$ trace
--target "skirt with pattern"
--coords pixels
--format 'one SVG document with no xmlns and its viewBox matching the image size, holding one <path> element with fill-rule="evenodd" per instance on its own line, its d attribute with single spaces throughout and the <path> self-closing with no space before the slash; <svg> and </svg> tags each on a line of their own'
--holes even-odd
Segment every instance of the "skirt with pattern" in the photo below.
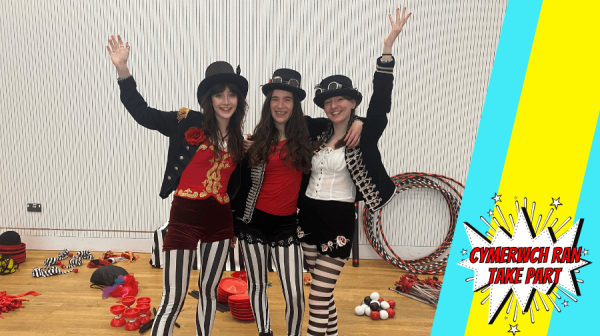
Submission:
<svg viewBox="0 0 600 336">
<path fill-rule="evenodd" d="M 297 232 L 300 241 L 310 245 L 316 245 L 318 253 L 334 258 L 349 259 L 351 251 L 351 239 L 354 239 L 355 227 L 355 216 L 354 203 L 346 202 L 317 200 L 307 197 L 302 197 L 302 202 L 299 214 L 299 220 Z"/>
</svg>

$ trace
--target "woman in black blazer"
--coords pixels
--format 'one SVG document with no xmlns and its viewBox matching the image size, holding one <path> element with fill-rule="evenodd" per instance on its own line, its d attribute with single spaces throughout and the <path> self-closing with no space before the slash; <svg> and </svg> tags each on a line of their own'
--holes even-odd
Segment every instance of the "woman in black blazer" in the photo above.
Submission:
<svg viewBox="0 0 600 336">
<path fill-rule="evenodd" d="M 309 299 L 309 318 L 308 335 L 337 335 L 337 314 L 333 296 L 334 287 L 344 265 L 350 255 L 351 248 L 350 239 L 354 237 L 354 201 L 363 200 L 370 211 L 378 211 L 395 195 L 395 187 L 383 165 L 377 143 L 387 124 L 387 114 L 391 108 L 391 95 L 393 84 L 393 72 L 394 60 L 391 53 L 393 44 L 411 14 L 406 15 L 404 7 L 401 16 L 398 8 L 395 23 L 390 13 L 391 30 L 384 40 L 383 53 L 377 61 L 377 67 L 373 81 L 373 90 L 362 132 L 360 147 L 348 148 L 343 140 L 349 126 L 356 117 L 355 110 L 362 101 L 362 96 L 347 76 L 337 75 L 326 77 L 316 88 L 314 102 L 323 109 L 331 122 L 328 129 L 317 137 L 315 154 L 313 158 L 310 178 L 305 193 L 300 202 L 298 236 L 302 243 L 305 259 L 313 277 Z"/>
<path fill-rule="evenodd" d="M 136 88 L 136 83 L 127 66 L 130 47 L 128 43 L 124 45 L 120 35 L 117 40 L 112 36 L 107 49 L 117 70 L 122 102 L 135 121 L 146 128 L 158 131 L 169 138 L 168 159 L 160 193 L 162 199 L 174 192 L 168 228 L 163 244 L 165 255 L 162 301 L 152 328 L 152 335 L 172 335 L 174 324 L 181 310 L 187 293 L 194 252 L 200 242 L 200 252 L 198 257 L 201 262 L 200 276 L 198 282 L 200 295 L 197 312 L 196 327 L 197 335 L 210 335 L 216 311 L 217 288 L 221 278 L 228 249 L 233 237 L 233 221 L 230 202 L 239 188 L 240 169 L 236 168 L 244 153 L 243 146 L 242 124 L 246 110 L 247 81 L 226 62 L 215 62 L 208 67 L 204 78 L 198 88 L 197 97 L 203 112 L 198 112 L 185 108 L 172 112 L 161 111 L 149 107 Z"/>
</svg>

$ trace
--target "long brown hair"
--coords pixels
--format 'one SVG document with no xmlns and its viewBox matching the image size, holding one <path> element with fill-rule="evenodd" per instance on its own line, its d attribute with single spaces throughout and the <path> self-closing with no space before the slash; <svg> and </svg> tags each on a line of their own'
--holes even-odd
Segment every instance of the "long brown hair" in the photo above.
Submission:
<svg viewBox="0 0 600 336">
<path fill-rule="evenodd" d="M 293 94 L 293 107 L 291 115 L 285 125 L 285 135 L 287 140 L 281 149 L 281 153 L 285 153 L 283 159 L 286 166 L 290 166 L 309 174 L 311 167 L 312 151 L 310 143 L 310 137 L 299 99 L 296 94 Z M 274 149 L 277 143 L 279 132 L 275 125 L 270 106 L 273 90 L 267 94 L 262 108 L 260 121 L 254 130 L 253 139 L 254 143 L 248 152 L 250 166 L 256 166 L 268 162 L 269 155 Z"/>
<path fill-rule="evenodd" d="M 208 140 L 216 147 L 223 145 L 219 138 L 219 129 L 215 111 L 212 102 L 212 95 L 223 92 L 227 87 L 231 91 L 236 94 L 238 100 L 236 110 L 230 119 L 227 128 L 227 151 L 236 164 L 244 157 L 243 142 L 243 127 L 247 106 L 246 97 L 242 95 L 239 89 L 236 85 L 230 83 L 214 84 L 208 91 L 201 102 L 201 106 L 204 112 L 204 118 L 202 127 Z M 219 151 L 215 150 L 215 154 L 220 158 L 221 155 Z"/>
</svg>

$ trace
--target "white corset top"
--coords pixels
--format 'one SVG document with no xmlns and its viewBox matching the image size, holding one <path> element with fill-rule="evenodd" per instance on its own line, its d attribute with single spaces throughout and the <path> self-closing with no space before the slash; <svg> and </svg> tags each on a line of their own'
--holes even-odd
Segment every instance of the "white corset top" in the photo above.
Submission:
<svg viewBox="0 0 600 336">
<path fill-rule="evenodd" d="M 354 202 L 356 195 L 356 188 L 354 183 L 346 166 L 345 157 L 345 146 L 334 150 L 329 147 L 325 147 L 312 157 L 312 165 L 310 178 L 306 193 L 306 196 L 314 199 L 325 200 L 331 200 L 347 202 Z"/>
</svg>

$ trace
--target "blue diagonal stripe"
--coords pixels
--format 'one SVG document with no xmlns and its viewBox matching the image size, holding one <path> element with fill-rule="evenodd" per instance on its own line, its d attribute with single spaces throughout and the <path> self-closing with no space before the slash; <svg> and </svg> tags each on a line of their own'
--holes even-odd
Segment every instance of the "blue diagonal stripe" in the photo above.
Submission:
<svg viewBox="0 0 600 336">
<path fill-rule="evenodd" d="M 487 216 L 486 212 L 493 209 L 494 202 L 491 198 L 499 187 L 511 135 L 538 21 L 542 0 L 528 1 L 511 0 L 508 4 L 505 16 L 476 141 L 461 207 L 456 230 L 450 252 L 448 265 L 443 283 L 443 287 L 435 317 L 431 335 L 463 335 L 466 328 L 472 300 L 473 282 L 465 282 L 465 279 L 473 276 L 473 272 L 456 264 L 466 257 L 461 254 L 462 249 L 470 251 L 470 245 L 464 229 L 463 222 L 468 222 L 481 232 L 485 232 L 488 228 L 479 220 L 479 216 Z"/>
</svg>

